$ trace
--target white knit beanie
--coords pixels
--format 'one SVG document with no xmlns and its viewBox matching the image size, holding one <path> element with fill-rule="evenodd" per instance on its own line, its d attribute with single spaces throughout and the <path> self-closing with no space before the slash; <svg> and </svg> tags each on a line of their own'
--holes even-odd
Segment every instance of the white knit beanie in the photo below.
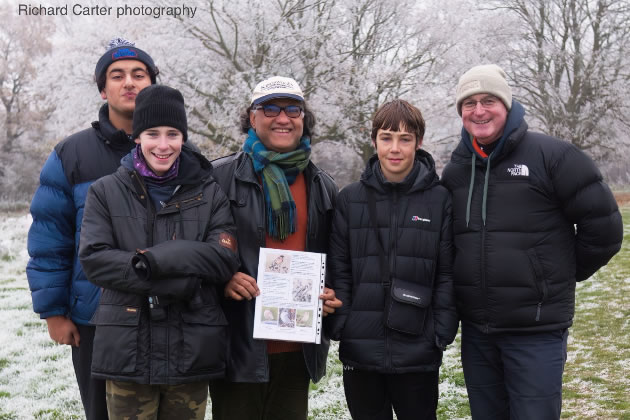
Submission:
<svg viewBox="0 0 630 420">
<path fill-rule="evenodd" d="M 461 104 L 463 100 L 475 94 L 484 93 L 492 94 L 501 100 L 509 112 L 512 102 L 512 93 L 507 81 L 507 76 L 503 69 L 495 64 L 474 66 L 460 77 L 456 93 L 456 108 L 461 117 Z"/>
</svg>

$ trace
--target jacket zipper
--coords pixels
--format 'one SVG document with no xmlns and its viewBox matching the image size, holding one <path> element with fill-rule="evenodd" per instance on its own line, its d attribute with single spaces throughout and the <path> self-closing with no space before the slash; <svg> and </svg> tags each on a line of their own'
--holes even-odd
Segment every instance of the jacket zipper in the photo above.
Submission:
<svg viewBox="0 0 630 420">
<path fill-rule="evenodd" d="M 390 249 L 389 259 L 390 271 L 390 278 L 388 279 L 389 283 L 386 287 L 390 290 L 385 291 L 391 297 L 391 277 L 394 272 L 395 274 L 396 262 L 397 231 L 398 207 L 398 192 L 397 188 L 394 188 L 393 193 L 392 205 L 390 209 L 389 243 Z M 385 365 L 386 369 L 392 369 L 391 350 L 391 346 L 388 328 L 385 328 L 386 351 L 385 358 L 386 356 Z"/>
<path fill-rule="evenodd" d="M 319 182 L 319 174 L 316 174 L 312 179 L 310 184 L 308 185 L 307 192 L 307 222 L 306 243 L 306 247 L 308 250 L 308 243 L 311 238 L 315 236 L 315 232 L 312 228 L 312 218 L 308 216 L 309 210 L 312 206 L 316 206 L 316 203 L 312 202 L 311 203 L 312 193 L 315 182 Z"/>
<path fill-rule="evenodd" d="M 536 313 L 535 320 L 536 322 L 540 321 L 541 308 L 543 303 L 546 299 L 547 293 L 547 285 L 544 280 L 544 276 L 536 253 L 534 249 L 532 249 L 527 251 L 527 255 L 529 260 L 533 276 L 533 283 L 539 297 L 536 307 Z"/>
<path fill-rule="evenodd" d="M 142 195 L 139 197 L 144 200 L 146 204 L 147 218 L 147 233 L 148 237 L 146 246 L 149 247 L 153 246 L 153 232 L 155 221 L 155 212 L 150 209 L 149 206 L 152 206 L 149 195 L 144 184 L 139 176 L 138 176 L 135 171 L 130 175 L 135 177 L 142 190 Z M 151 324 L 151 320 L 149 318 L 149 330 L 148 328 L 149 336 L 150 354 L 153 354 L 153 341 Z M 153 373 L 152 359 L 151 357 L 148 358 L 149 372 L 149 382 L 152 383 Z M 149 237 L 151 240 L 149 241 Z"/>
<path fill-rule="evenodd" d="M 545 300 L 546 299 L 548 290 L 547 289 L 547 284 L 544 279 L 545 278 L 541 277 L 541 281 L 542 287 L 543 288 L 542 293 L 541 300 L 538 302 L 537 307 L 537 311 L 535 321 L 540 321 L 540 317 L 541 309 L 542 305 Z"/>
<path fill-rule="evenodd" d="M 259 206 L 263 211 L 258 213 L 262 215 L 262 224 L 258 221 L 257 225 L 259 247 L 266 247 L 265 232 L 265 216 L 266 208 L 264 200 L 264 194 L 262 186 L 257 182 L 250 182 L 254 184 L 258 192 L 258 196 Z M 263 344 L 265 349 L 263 350 L 265 357 L 262 358 L 264 363 L 264 371 L 269 378 L 269 356 L 266 351 L 266 345 L 263 341 Z"/>
</svg>

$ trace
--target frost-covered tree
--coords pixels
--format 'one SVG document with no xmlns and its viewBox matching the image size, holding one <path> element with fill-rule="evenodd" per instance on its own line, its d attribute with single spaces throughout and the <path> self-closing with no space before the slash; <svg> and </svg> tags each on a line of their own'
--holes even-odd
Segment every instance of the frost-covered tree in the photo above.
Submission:
<svg viewBox="0 0 630 420">
<path fill-rule="evenodd" d="M 301 85 L 318 118 L 316 141 L 343 142 L 366 158 L 372 151 L 369 141 L 369 124 L 372 114 L 380 104 L 396 97 L 417 95 L 424 85 L 436 84 L 435 74 L 445 62 L 439 60 L 453 44 L 441 28 L 438 3 L 431 1 L 420 4 L 406 0 L 379 1 L 375 0 L 283 0 L 261 3 L 239 0 L 207 0 L 201 6 L 195 19 L 181 18 L 183 32 L 170 48 L 177 46 L 181 55 L 169 57 L 167 71 L 178 84 L 185 87 L 190 119 L 190 129 L 203 141 L 201 146 L 212 154 L 219 154 L 239 148 L 243 140 L 237 126 L 238 115 L 249 100 L 249 95 L 258 81 L 275 74 L 293 76 Z"/>
<path fill-rule="evenodd" d="M 630 2 L 615 0 L 507 0 L 496 3 L 499 13 L 509 12 L 518 18 L 520 36 L 511 43 L 512 51 L 506 58 L 510 64 L 510 72 L 515 84 L 522 94 L 520 99 L 526 106 L 529 116 L 546 132 L 569 141 L 597 157 L 605 156 L 609 152 L 628 145 L 626 137 L 618 128 L 628 128 L 628 97 L 630 93 Z"/>
<path fill-rule="evenodd" d="M 52 51 L 48 38 L 54 29 L 50 22 L 43 20 L 29 20 L 20 22 L 12 17 L 13 12 L 9 4 L 3 2 L 0 6 L 0 69 L 0 197 L 5 200 L 27 200 L 32 192 L 36 183 L 37 147 L 33 147 L 32 140 L 42 136 L 46 129 L 45 123 L 55 108 L 46 96 L 46 92 L 37 88 L 36 81 L 39 66 L 44 58 Z"/>
<path fill-rule="evenodd" d="M 1 145 L 0 150 L 4 156 L 13 152 L 17 147 L 18 140 L 28 131 L 39 127 L 42 122 L 51 114 L 52 108 L 45 102 L 44 93 L 32 90 L 37 73 L 37 64 L 41 62 L 40 58 L 49 54 L 51 50 L 51 45 L 48 38 L 53 31 L 53 27 L 49 22 L 39 19 L 31 19 L 20 22 L 11 17 L 12 11 L 8 4 L 1 4 L 0 9 L 0 19 L 3 23 L 0 27 L 0 110 L 2 129 L 0 140 Z"/>
</svg>

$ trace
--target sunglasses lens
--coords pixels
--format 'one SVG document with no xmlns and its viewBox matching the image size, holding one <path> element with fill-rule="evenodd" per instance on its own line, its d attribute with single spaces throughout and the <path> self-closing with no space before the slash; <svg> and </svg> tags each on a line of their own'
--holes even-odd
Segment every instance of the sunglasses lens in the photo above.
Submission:
<svg viewBox="0 0 630 420">
<path fill-rule="evenodd" d="M 302 111 L 301 107 L 294 105 L 290 105 L 284 108 L 284 109 L 287 116 L 291 118 L 296 118 L 300 116 Z"/>
<path fill-rule="evenodd" d="M 265 116 L 270 117 L 274 117 L 278 116 L 281 111 L 281 109 L 279 106 L 271 104 L 267 104 L 269 105 L 263 105 L 263 111 Z"/>
<path fill-rule="evenodd" d="M 301 116 L 303 111 L 302 107 L 295 105 L 289 105 L 285 107 L 281 107 L 277 105 L 271 104 L 266 104 L 261 107 L 266 117 L 277 117 L 283 109 L 287 117 L 292 118 L 297 118 Z"/>
</svg>

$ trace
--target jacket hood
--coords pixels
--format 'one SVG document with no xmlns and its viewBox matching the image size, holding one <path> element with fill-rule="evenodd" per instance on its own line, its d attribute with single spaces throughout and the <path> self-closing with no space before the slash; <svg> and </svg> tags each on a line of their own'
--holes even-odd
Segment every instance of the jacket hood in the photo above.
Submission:
<svg viewBox="0 0 630 420">
<path fill-rule="evenodd" d="M 99 113 L 99 119 L 91 124 L 94 129 L 100 134 L 99 137 L 109 146 L 115 149 L 119 149 L 127 151 L 133 143 L 129 136 L 125 132 L 124 130 L 120 130 L 113 126 L 109 118 L 109 111 L 108 104 L 106 103 L 101 106 Z"/>
<path fill-rule="evenodd" d="M 406 192 L 412 192 L 431 188 L 439 183 L 439 178 L 436 172 L 434 160 L 430 154 L 422 149 L 418 149 L 415 154 L 414 166 L 411 171 L 403 181 L 399 183 L 387 181 L 382 174 L 377 154 L 375 154 L 369 159 L 365 169 L 361 177 L 361 182 L 383 193 L 392 189 L 398 188 Z"/>
<path fill-rule="evenodd" d="M 528 127 L 524 119 L 525 111 L 521 104 L 517 101 L 513 101 L 512 107 L 507 116 L 506 124 L 502 136 L 498 141 L 499 143 L 487 158 L 482 156 L 474 149 L 469 133 L 462 127 L 462 138 L 458 146 L 452 154 L 451 161 L 462 164 L 466 164 L 470 160 L 471 170 L 469 188 L 466 209 L 466 226 L 469 226 L 476 168 L 478 164 L 482 169 L 485 165 L 485 172 L 482 196 L 482 221 L 485 227 L 487 215 L 487 201 L 488 189 L 491 166 L 501 160 L 513 150 L 523 138 L 527 131 Z"/>
<path fill-rule="evenodd" d="M 179 171 L 177 177 L 164 183 L 164 185 L 194 185 L 199 183 L 209 177 L 212 173 L 212 164 L 200 153 L 184 143 L 181 150 Z M 121 165 L 128 170 L 134 170 L 133 163 L 133 150 L 121 159 Z"/>
</svg>

